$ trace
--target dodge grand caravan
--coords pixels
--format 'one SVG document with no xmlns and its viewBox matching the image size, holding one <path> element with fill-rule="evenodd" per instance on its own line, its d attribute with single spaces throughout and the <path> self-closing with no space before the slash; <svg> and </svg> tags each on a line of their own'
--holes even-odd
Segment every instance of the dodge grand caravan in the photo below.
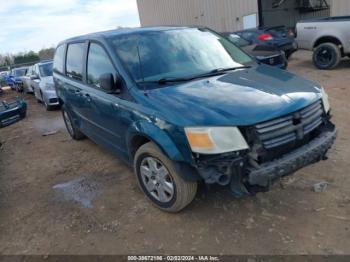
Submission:
<svg viewBox="0 0 350 262">
<path fill-rule="evenodd" d="M 301 168 L 327 158 L 326 154 L 336 138 L 336 128 L 330 121 L 330 107 L 327 95 L 322 87 L 288 72 L 265 65 L 257 65 L 253 59 L 228 40 L 216 33 L 204 28 L 176 27 L 159 27 L 155 28 L 123 29 L 97 33 L 71 38 L 60 43 L 56 49 L 54 61 L 54 80 L 67 129 L 72 138 L 78 140 L 87 137 L 110 150 L 124 160 L 133 168 L 141 189 L 154 205 L 165 211 L 174 212 L 181 210 L 191 202 L 195 196 L 198 182 L 228 186 L 236 197 L 240 197 L 266 191 L 278 178 L 292 174 Z"/>
</svg>

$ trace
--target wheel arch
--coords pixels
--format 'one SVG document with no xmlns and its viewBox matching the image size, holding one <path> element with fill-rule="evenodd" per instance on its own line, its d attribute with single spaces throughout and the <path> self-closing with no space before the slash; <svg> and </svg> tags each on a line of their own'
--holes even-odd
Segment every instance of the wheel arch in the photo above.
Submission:
<svg viewBox="0 0 350 262">
<path fill-rule="evenodd" d="M 130 127 L 127 133 L 127 145 L 129 157 L 129 161 L 131 164 L 134 162 L 134 158 L 135 154 L 140 147 L 146 143 L 151 142 L 155 144 L 162 152 L 168 159 L 172 160 L 177 170 L 184 180 L 189 181 L 199 181 L 201 178 L 198 173 L 192 165 L 190 165 L 188 160 L 186 161 L 187 156 L 183 155 L 169 136 L 166 132 L 157 126 L 147 121 L 142 121 L 134 124 Z"/>
<path fill-rule="evenodd" d="M 326 35 L 328 36 L 323 36 L 318 38 L 314 43 L 313 45 L 313 49 L 314 49 L 320 45 L 326 43 L 332 43 L 340 47 L 341 52 L 342 56 L 344 55 L 343 46 L 343 44 L 341 40 L 337 37 L 330 35 Z"/>
<path fill-rule="evenodd" d="M 126 139 L 127 146 L 130 159 L 132 161 L 135 154 L 138 148 L 144 144 L 150 142 L 152 142 L 157 145 L 160 150 L 170 159 L 174 161 L 185 161 L 182 155 L 175 144 L 166 132 L 154 124 L 147 121 L 140 121 L 135 123 L 128 129 Z"/>
</svg>

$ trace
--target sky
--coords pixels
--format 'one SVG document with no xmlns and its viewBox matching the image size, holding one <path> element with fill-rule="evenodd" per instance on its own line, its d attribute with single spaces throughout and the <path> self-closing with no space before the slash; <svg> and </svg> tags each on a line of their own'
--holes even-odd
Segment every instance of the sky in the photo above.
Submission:
<svg viewBox="0 0 350 262">
<path fill-rule="evenodd" d="M 137 7 L 136 0 L 0 0 L 0 54 L 9 53 L 24 52 L 32 50 L 37 52 L 41 49 L 56 46 L 58 42 L 70 37 L 98 31 L 114 29 L 120 26 L 125 27 L 135 27 L 140 25 Z"/>
</svg>

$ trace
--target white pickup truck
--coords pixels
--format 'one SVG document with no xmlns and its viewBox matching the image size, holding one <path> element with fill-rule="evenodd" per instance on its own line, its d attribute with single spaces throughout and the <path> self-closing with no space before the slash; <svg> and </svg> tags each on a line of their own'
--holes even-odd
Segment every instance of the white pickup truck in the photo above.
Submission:
<svg viewBox="0 0 350 262">
<path fill-rule="evenodd" d="M 301 21 L 296 26 L 298 48 L 302 49 L 313 50 L 313 61 L 316 67 L 320 69 L 333 69 L 338 65 L 342 57 L 350 56 L 350 16 L 344 16 L 340 17 L 332 17 L 317 19 Z"/>
</svg>

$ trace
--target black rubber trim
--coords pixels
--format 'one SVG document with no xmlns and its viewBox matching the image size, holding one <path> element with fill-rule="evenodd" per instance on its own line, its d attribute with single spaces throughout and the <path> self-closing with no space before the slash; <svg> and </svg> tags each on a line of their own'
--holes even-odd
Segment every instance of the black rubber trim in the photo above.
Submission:
<svg viewBox="0 0 350 262">
<path fill-rule="evenodd" d="M 279 159 L 266 163 L 262 165 L 258 168 L 248 168 L 248 183 L 252 185 L 268 186 L 275 180 L 280 177 L 286 176 L 292 174 L 298 170 L 306 166 L 317 162 L 323 159 L 330 148 L 333 144 L 336 138 L 337 134 L 337 130 L 335 128 L 331 131 L 327 131 L 322 133 L 321 135 L 314 139 L 309 143 L 286 155 Z"/>
</svg>

